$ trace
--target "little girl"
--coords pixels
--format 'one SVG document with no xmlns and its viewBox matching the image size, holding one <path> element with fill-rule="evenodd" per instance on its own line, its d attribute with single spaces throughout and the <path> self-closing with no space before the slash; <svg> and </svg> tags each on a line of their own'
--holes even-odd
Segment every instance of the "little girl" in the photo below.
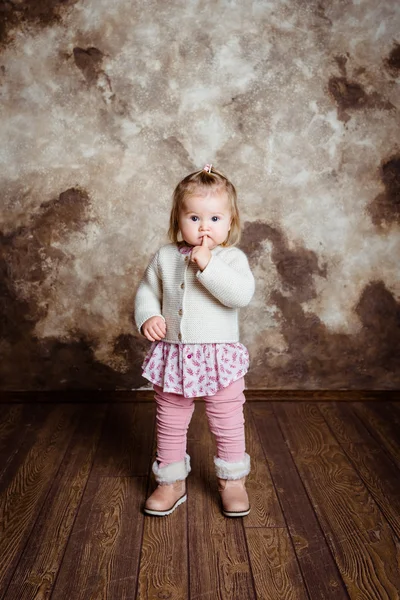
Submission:
<svg viewBox="0 0 400 600">
<path fill-rule="evenodd" d="M 142 365 L 143 375 L 152 382 L 156 400 L 157 458 L 151 468 L 158 486 L 145 503 L 144 510 L 146 514 L 161 516 L 171 514 L 186 498 L 186 478 L 191 470 L 187 446 L 187 432 L 194 409 L 194 397 L 203 397 L 210 430 L 215 436 L 218 456 L 213 456 L 223 514 L 230 517 L 245 516 L 251 511 L 244 482 L 250 471 L 250 457 L 245 451 L 244 416 L 244 376 L 250 366 L 247 348 L 239 342 L 238 309 L 249 304 L 255 291 L 255 282 L 245 253 L 236 246 L 240 239 L 240 221 L 235 187 L 224 175 L 207 164 L 204 168 L 185 177 L 174 189 L 169 231 L 170 243 L 159 248 L 152 258 L 139 285 L 135 299 L 135 320 L 138 332 L 152 342 Z M 183 240 L 178 241 L 179 232 Z"/>
</svg>

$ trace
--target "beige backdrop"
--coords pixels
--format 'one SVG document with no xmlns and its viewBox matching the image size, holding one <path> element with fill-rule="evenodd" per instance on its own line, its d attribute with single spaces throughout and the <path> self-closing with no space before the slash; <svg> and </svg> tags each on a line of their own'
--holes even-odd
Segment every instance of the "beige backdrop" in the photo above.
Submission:
<svg viewBox="0 0 400 600">
<path fill-rule="evenodd" d="M 228 175 L 237 187 L 243 224 L 242 248 L 248 255 L 258 286 L 251 304 L 241 311 L 241 340 L 249 349 L 252 367 L 246 378 L 246 388 L 329 389 L 390 389 L 399 388 L 400 204 L 400 4 L 395 1 L 259 1 L 179 2 L 116 0 L 21 0 L 2 4 L 0 75 L 2 108 L 1 128 L 1 388 L 10 390 L 71 389 L 134 389 L 151 386 L 141 375 L 140 365 L 150 343 L 137 336 L 132 318 L 135 290 L 152 253 L 166 240 L 171 193 L 179 179 L 210 161 Z"/>
</svg>

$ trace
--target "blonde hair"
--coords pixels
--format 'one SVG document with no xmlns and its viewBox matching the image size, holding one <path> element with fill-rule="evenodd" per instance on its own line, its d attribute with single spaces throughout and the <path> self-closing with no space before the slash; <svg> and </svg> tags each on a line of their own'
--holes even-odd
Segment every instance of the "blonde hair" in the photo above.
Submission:
<svg viewBox="0 0 400 600">
<path fill-rule="evenodd" d="M 179 245 L 184 242 L 178 241 L 179 227 L 179 215 L 184 203 L 185 199 L 197 193 L 207 192 L 211 191 L 214 192 L 226 191 L 231 211 L 231 226 L 226 239 L 221 245 L 225 247 L 238 245 L 241 237 L 241 228 L 240 217 L 237 202 L 237 194 L 234 186 L 223 174 L 212 167 L 210 171 L 202 170 L 191 173 L 178 183 L 172 195 L 172 204 L 168 234 L 168 238 L 174 243 Z"/>
</svg>

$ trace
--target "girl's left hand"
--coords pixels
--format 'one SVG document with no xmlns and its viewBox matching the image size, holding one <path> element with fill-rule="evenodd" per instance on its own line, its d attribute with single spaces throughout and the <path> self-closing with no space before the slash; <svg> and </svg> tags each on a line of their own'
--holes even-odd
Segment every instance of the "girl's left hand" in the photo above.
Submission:
<svg viewBox="0 0 400 600">
<path fill-rule="evenodd" d="M 195 246 L 192 250 L 191 254 L 190 261 L 196 263 L 200 270 L 203 271 L 206 267 L 211 258 L 211 252 L 208 246 L 208 236 L 204 235 L 202 240 L 202 244 L 199 246 Z"/>
</svg>

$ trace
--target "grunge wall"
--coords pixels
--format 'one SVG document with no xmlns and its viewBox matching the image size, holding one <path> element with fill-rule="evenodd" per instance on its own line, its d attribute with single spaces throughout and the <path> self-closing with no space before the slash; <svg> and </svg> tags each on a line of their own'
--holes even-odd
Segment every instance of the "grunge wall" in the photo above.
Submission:
<svg viewBox="0 0 400 600">
<path fill-rule="evenodd" d="M 398 389 L 400 382 L 400 141 L 400 6 L 397 2 L 302 0 L 183 2 L 115 0 L 8 0 L 0 3 L 1 179 L 0 250 L 1 353 L 0 384 L 2 390 L 91 389 L 136 389 L 151 385 L 141 377 L 140 365 L 150 343 L 137 336 L 132 318 L 135 289 L 152 253 L 166 240 L 172 189 L 183 176 L 210 161 L 228 175 L 237 187 L 243 225 L 242 249 L 247 253 L 258 286 L 251 304 L 241 311 L 241 340 L 248 348 L 252 360 L 245 387 L 300 389 Z"/>
</svg>

